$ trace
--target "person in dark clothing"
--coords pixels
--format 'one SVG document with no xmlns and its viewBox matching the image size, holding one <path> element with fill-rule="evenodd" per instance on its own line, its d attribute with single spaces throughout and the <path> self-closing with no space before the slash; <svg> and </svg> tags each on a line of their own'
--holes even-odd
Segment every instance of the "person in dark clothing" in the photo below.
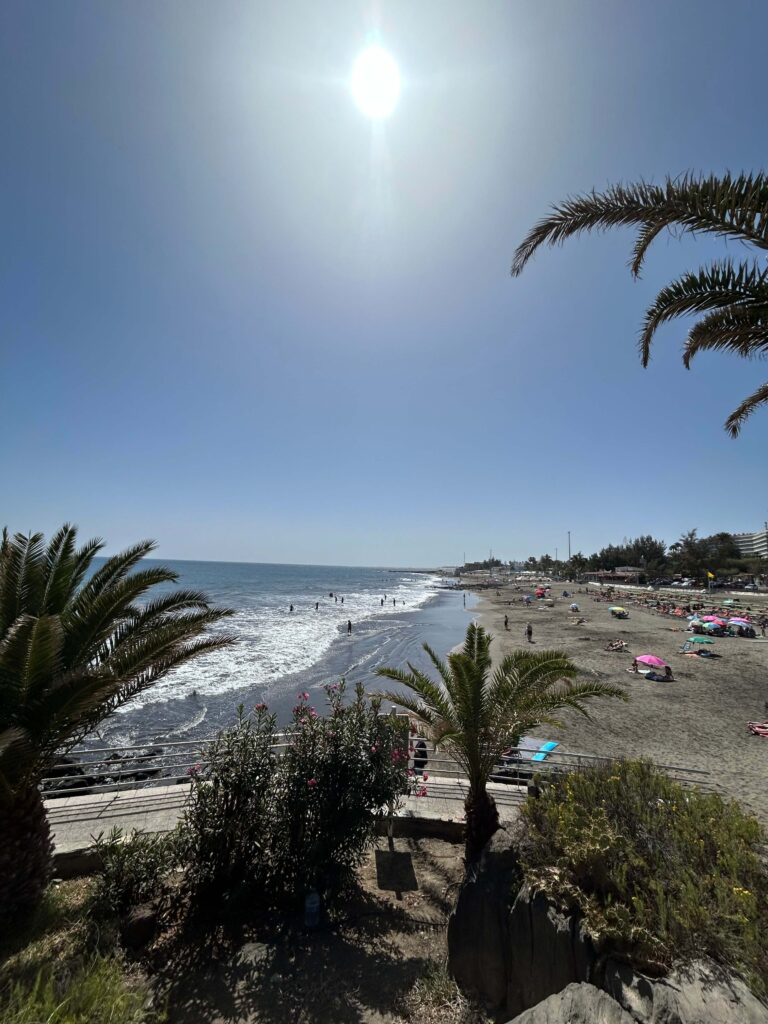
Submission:
<svg viewBox="0 0 768 1024">
<path fill-rule="evenodd" d="M 348 620 L 347 627 L 347 632 L 349 636 L 352 632 L 352 625 L 351 620 Z"/>
<path fill-rule="evenodd" d="M 526 627 L 526 631 L 527 642 L 532 644 L 533 629 L 531 623 L 528 623 Z"/>
<path fill-rule="evenodd" d="M 509 630 L 509 620 L 508 615 L 505 614 L 504 621 L 504 626 L 505 630 Z"/>
<path fill-rule="evenodd" d="M 428 763 L 426 742 L 423 738 L 418 738 L 415 743 L 414 748 L 414 770 L 416 774 L 423 775 Z"/>
</svg>

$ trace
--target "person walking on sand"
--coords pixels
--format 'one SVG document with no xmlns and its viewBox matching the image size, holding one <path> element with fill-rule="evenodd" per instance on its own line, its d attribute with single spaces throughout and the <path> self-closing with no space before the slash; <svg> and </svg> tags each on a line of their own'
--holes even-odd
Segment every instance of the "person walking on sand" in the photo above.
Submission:
<svg viewBox="0 0 768 1024">
<path fill-rule="evenodd" d="M 504 621 L 504 626 L 505 630 L 509 630 L 509 618 L 507 614 L 505 614 Z"/>
<path fill-rule="evenodd" d="M 348 635 L 352 635 L 352 625 L 351 620 L 348 620 L 347 627 L 347 631 Z"/>
<path fill-rule="evenodd" d="M 525 631 L 528 643 L 532 643 L 533 629 L 531 623 L 529 622 L 526 627 Z"/>
</svg>

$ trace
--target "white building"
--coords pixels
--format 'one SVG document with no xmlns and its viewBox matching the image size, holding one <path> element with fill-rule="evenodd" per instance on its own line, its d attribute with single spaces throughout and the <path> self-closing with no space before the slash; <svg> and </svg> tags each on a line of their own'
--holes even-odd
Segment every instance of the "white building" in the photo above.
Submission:
<svg viewBox="0 0 768 1024">
<path fill-rule="evenodd" d="M 751 533 L 739 533 L 733 534 L 734 541 L 738 545 L 741 556 L 746 558 L 753 557 L 759 557 L 768 558 L 768 522 L 762 530 Z"/>
</svg>

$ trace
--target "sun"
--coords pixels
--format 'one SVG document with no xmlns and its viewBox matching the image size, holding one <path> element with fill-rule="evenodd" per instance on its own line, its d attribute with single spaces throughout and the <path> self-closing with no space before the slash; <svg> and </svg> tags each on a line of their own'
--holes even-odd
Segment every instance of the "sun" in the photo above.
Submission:
<svg viewBox="0 0 768 1024">
<path fill-rule="evenodd" d="M 350 88 L 355 102 L 362 113 L 373 119 L 387 118 L 394 110 L 400 95 L 400 75 L 397 63 L 389 52 L 378 46 L 370 46 L 363 50 L 354 61 L 350 79 Z"/>
</svg>

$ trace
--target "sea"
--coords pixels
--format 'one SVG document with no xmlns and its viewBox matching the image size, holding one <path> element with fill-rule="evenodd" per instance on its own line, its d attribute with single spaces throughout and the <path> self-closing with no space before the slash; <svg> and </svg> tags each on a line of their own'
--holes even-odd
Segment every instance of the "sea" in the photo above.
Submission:
<svg viewBox="0 0 768 1024">
<path fill-rule="evenodd" d="M 142 565 L 164 564 L 178 573 L 178 583 L 154 589 L 157 596 L 174 586 L 205 591 L 213 604 L 234 610 L 220 627 L 237 635 L 235 645 L 203 656 L 174 670 L 101 724 L 91 741 L 114 747 L 207 738 L 234 721 L 239 704 L 248 709 L 264 701 L 284 725 L 299 692 L 306 691 L 319 711 L 325 703 L 324 684 L 345 679 L 349 688 L 361 681 L 369 691 L 389 688 L 375 672 L 381 666 L 432 668 L 422 646 L 429 643 L 441 657 L 462 641 L 476 602 L 472 594 L 450 588 L 450 581 L 436 574 L 381 568 L 189 561 L 147 560 Z"/>
</svg>

